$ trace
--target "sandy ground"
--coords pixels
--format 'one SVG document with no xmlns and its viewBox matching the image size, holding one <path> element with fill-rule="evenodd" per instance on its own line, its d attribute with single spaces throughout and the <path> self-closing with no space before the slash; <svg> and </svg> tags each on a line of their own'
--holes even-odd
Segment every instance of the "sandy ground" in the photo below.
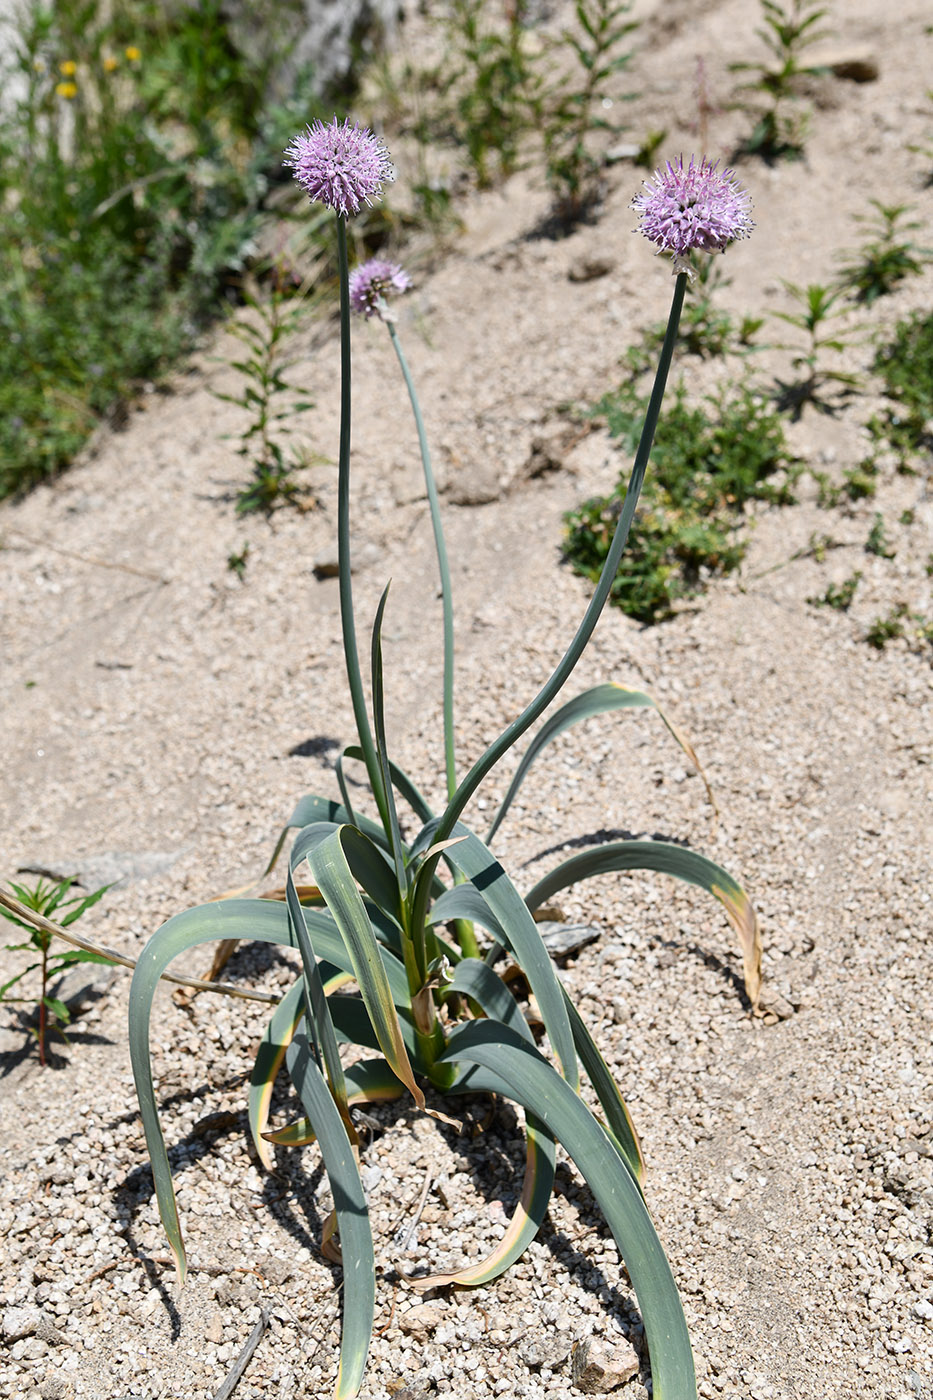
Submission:
<svg viewBox="0 0 933 1400">
<path fill-rule="evenodd" d="M 649 1203 L 683 1292 L 703 1397 L 924 1400 L 933 1398 L 933 1108 L 930 1097 L 931 666 L 929 645 L 866 646 L 864 629 L 898 602 L 931 618 L 929 462 L 914 477 L 883 470 L 876 499 L 825 511 L 808 476 L 793 508 L 755 510 L 743 568 L 656 629 L 607 614 L 579 668 L 578 686 L 609 678 L 648 689 L 692 738 L 720 808 L 716 821 L 699 781 L 654 715 L 592 721 L 554 744 L 496 842 L 524 889 L 578 838 L 617 833 L 687 841 L 742 879 L 762 917 L 768 1018 L 754 1018 L 741 992 L 739 955 L 721 913 L 703 894 L 656 879 L 603 878 L 562 898 L 563 913 L 601 932 L 563 971 L 619 1080 L 645 1143 Z M 333 790 L 333 757 L 354 735 L 341 662 L 336 582 L 312 571 L 334 549 L 337 340 L 326 325 L 296 375 L 315 401 L 301 426 L 327 460 L 311 470 L 318 508 L 237 521 L 230 500 L 244 473 L 228 439 L 242 421 L 210 391 L 234 387 L 222 335 L 61 480 L 1 509 L 4 769 L 0 808 L 0 871 L 78 872 L 86 887 L 121 879 L 81 928 L 134 957 L 164 917 L 256 877 L 300 794 Z M 1 1396 L 103 1400 L 213 1397 L 264 1307 L 270 1324 L 236 1391 L 238 1400 L 326 1396 L 334 1382 L 339 1273 L 319 1253 L 328 1191 L 313 1150 L 280 1154 L 275 1178 L 260 1170 L 245 1140 L 244 1082 L 263 1008 L 203 997 L 186 1010 L 162 995 L 152 1045 L 193 1273 L 177 1294 L 153 1200 L 126 1049 L 127 977 L 118 972 L 76 1022 L 71 1045 L 43 1072 L 12 1008 L 0 1016 Z M 555 663 L 586 605 L 587 589 L 560 560 L 562 512 L 613 482 L 622 462 L 602 429 L 568 446 L 560 405 L 591 402 L 618 381 L 617 361 L 641 328 L 666 314 L 669 271 L 631 231 L 638 171 L 613 165 L 600 217 L 559 241 L 531 236 L 547 212 L 547 195 L 530 171 L 462 206 L 464 229 L 442 257 L 411 249 L 415 288 L 398 313 L 443 484 L 458 624 L 458 744 L 463 768 L 528 699 Z M 364 1395 L 574 1396 L 570 1348 L 590 1336 L 620 1359 L 641 1334 L 628 1283 L 591 1200 L 565 1165 L 545 1229 L 516 1269 L 478 1294 L 443 1293 L 416 1312 L 397 1270 L 451 1265 L 492 1246 L 521 1187 L 521 1153 L 513 1115 L 503 1107 L 479 1138 L 440 1128 L 401 1105 L 379 1110 L 364 1158 L 379 1260 L 379 1316 Z M 881 66 L 877 82 L 819 81 L 804 163 L 739 170 L 755 201 L 755 236 L 729 251 L 723 305 L 740 315 L 789 307 L 781 282 L 828 282 L 871 197 L 933 213 L 924 158 L 908 148 L 933 136 L 927 6 L 910 0 L 887 22 L 864 0 L 833 7 L 834 49 L 870 49 Z M 355 329 L 356 600 L 362 629 L 392 577 L 386 637 L 390 739 L 397 757 L 432 798 L 441 798 L 439 599 L 415 441 L 387 337 L 379 325 Z M 631 128 L 668 127 L 664 155 L 692 149 L 697 54 L 724 107 L 730 62 L 752 56 L 757 8 L 742 0 L 643 7 Z M 788 434 L 805 463 L 837 479 L 866 454 L 872 383 L 834 417 L 806 410 Z M 931 308 L 933 269 L 852 321 L 866 331 L 844 366 L 865 371 L 877 336 L 911 310 Z M 228 974 L 276 991 L 289 983 L 286 961 L 242 949 Z M 806 602 L 860 568 L 865 577 L 848 615 Z M 711 118 L 711 153 L 728 152 L 748 122 L 726 110 Z M 887 561 L 863 550 L 875 511 L 882 511 L 896 555 Z M 722 366 L 683 360 L 689 391 L 711 389 Z M 492 812 L 513 768 L 507 760 L 473 808 Z M 759 378 L 788 373 L 788 355 L 772 349 L 752 363 Z M 634 1398 L 650 1375 L 643 1367 L 619 1393 Z M 248 543 L 244 582 L 226 565 Z M 576 280 L 594 258 L 609 264 L 602 277 Z M 815 533 L 835 541 L 821 558 L 808 548 Z M 555 462 L 537 477 L 542 438 Z M 0 981 L 19 964 L 0 952 Z"/>
</svg>

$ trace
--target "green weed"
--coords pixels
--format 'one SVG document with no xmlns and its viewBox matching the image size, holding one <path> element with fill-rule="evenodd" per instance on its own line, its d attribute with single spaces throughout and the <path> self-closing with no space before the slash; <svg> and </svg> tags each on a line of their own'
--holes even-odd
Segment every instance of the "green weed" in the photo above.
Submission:
<svg viewBox="0 0 933 1400">
<path fill-rule="evenodd" d="M 816 28 L 828 12 L 826 7 L 814 5 L 807 0 L 792 0 L 786 9 L 772 0 L 761 0 L 763 27 L 756 31 L 769 51 L 769 59 L 753 63 L 730 64 L 732 71 L 754 73 L 755 77 L 742 85 L 742 90 L 757 93 L 758 101 L 744 106 L 755 117 L 755 127 L 740 147 L 740 153 L 756 155 L 770 163 L 785 159 L 799 159 L 802 155 L 810 114 L 800 103 L 800 78 L 818 73 L 822 70 L 802 61 L 804 50 L 825 36 L 826 31 Z"/>
<path fill-rule="evenodd" d="M 841 583 L 837 584 L 830 583 L 822 595 L 808 597 L 808 603 L 817 606 L 827 606 L 838 611 L 847 611 L 851 605 L 859 583 L 862 577 L 861 571 L 856 571 Z"/>
<path fill-rule="evenodd" d="M 878 297 L 888 294 L 907 277 L 920 274 L 931 256 L 931 250 L 920 246 L 906 235 L 923 226 L 920 220 L 903 221 L 910 208 L 906 205 L 886 205 L 873 198 L 870 203 L 876 211 L 876 217 L 856 215 L 857 221 L 867 225 L 869 237 L 857 252 L 842 255 L 851 259 L 840 271 L 838 285 L 860 302 L 870 306 Z"/>
<path fill-rule="evenodd" d="M 777 318 L 802 332 L 805 338 L 804 346 L 777 343 L 777 348 L 793 351 L 792 368 L 804 373 L 789 381 L 777 380 L 775 398 L 780 409 L 791 413 L 795 420 L 799 418 L 805 405 L 809 403 L 821 411 L 831 413 L 836 407 L 823 393 L 827 385 L 836 385 L 845 393 L 854 391 L 861 381 L 857 375 L 826 367 L 825 356 L 827 352 L 840 353 L 850 346 L 856 332 L 830 325 L 846 314 L 845 306 L 839 306 L 842 290 L 832 290 L 819 284 L 810 284 L 805 288 L 785 281 L 785 289 L 800 305 L 801 311 L 771 313 Z"/>
<path fill-rule="evenodd" d="M 892 340 L 878 350 L 873 363 L 874 370 L 882 378 L 887 396 L 896 402 L 897 407 L 888 409 L 869 423 L 869 429 L 877 439 L 885 440 L 901 457 L 902 465 L 906 465 L 910 456 L 933 442 L 931 423 L 933 416 L 933 313 L 917 312 L 896 325 Z"/>
<path fill-rule="evenodd" d="M 58 953 L 51 952 L 52 933 L 26 923 L 0 905 L 0 916 L 30 933 L 28 942 L 6 945 L 6 951 L 36 953 L 40 956 L 0 987 L 0 1003 L 25 1004 L 37 1007 L 38 1025 L 27 1028 L 37 1041 L 40 1064 L 44 1067 L 47 1062 L 47 1036 L 54 1030 L 67 1044 L 67 1036 L 62 1028 L 70 1023 L 71 1016 L 64 1002 L 49 994 L 49 983 L 78 963 L 111 963 L 105 956 L 79 949 Z M 71 878 L 50 884 L 41 878 L 33 887 L 10 883 L 10 888 L 21 904 L 49 920 L 56 915 L 62 927 L 72 924 L 100 899 L 110 886 L 105 886 L 87 896 L 65 897 L 72 886 Z M 39 972 L 39 992 L 32 996 L 10 996 L 8 991 L 35 970 Z"/>
<path fill-rule="evenodd" d="M 240 436 L 238 454 L 253 464 L 252 480 L 238 492 L 236 509 L 238 514 L 259 510 L 268 514 L 280 504 L 297 500 L 300 489 L 293 474 L 311 463 L 308 453 L 288 453 L 281 439 L 293 431 L 287 424 L 292 415 L 312 407 L 283 376 L 295 361 L 284 359 L 287 342 L 307 319 L 308 308 L 298 293 L 298 283 L 282 259 L 272 269 L 269 293 L 264 299 L 257 290 L 244 289 L 243 300 L 251 315 L 232 319 L 228 328 L 246 347 L 245 357 L 230 362 L 243 378 L 243 388 L 237 395 L 214 391 L 217 398 L 237 405 L 250 416 Z"/>
<path fill-rule="evenodd" d="M 672 614 L 676 600 L 698 593 L 709 576 L 736 569 L 746 549 L 737 531 L 745 503 L 754 499 L 789 504 L 798 466 L 787 449 L 780 419 L 749 386 L 724 391 L 701 407 L 688 407 L 682 387 L 659 420 L 640 511 L 631 530 L 628 552 L 612 586 L 611 599 L 630 616 L 652 624 Z M 591 499 L 566 515 L 565 554 L 576 572 L 595 580 L 604 561 L 625 492 L 625 481 L 621 477 L 610 496 Z M 628 384 L 601 400 L 595 411 L 606 416 L 610 433 L 626 452 L 637 439 L 646 404 Z"/>
<path fill-rule="evenodd" d="M 763 323 L 763 318 L 746 315 L 738 320 L 714 304 L 714 293 L 730 284 L 731 279 L 722 272 L 719 259 L 708 255 L 700 256 L 694 253 L 689 259 L 694 275 L 689 285 L 682 316 L 677 351 L 704 359 L 718 357 L 751 349 L 755 338 Z M 646 332 L 643 338 L 643 349 L 636 352 L 641 358 L 632 360 L 633 367 L 646 368 L 652 363 L 663 342 L 665 325 L 659 323 Z"/>
<path fill-rule="evenodd" d="M 875 618 L 866 631 L 865 640 L 869 645 L 878 650 L 883 650 L 888 642 L 905 636 L 905 626 L 904 619 L 907 613 L 905 605 L 899 604 L 889 611 L 888 615 Z"/>
<path fill-rule="evenodd" d="M 0 77 L 15 97 L 0 109 L 0 232 L 6 253 L 0 281 L 0 496 L 16 491 L 64 467 L 101 420 L 120 417 L 123 403 L 144 381 L 155 380 L 190 346 L 200 326 L 216 311 L 225 276 L 246 266 L 270 173 L 280 163 L 282 129 L 295 125 L 291 111 L 262 111 L 271 56 L 250 56 L 240 49 L 218 0 L 170 8 L 124 0 L 111 7 L 89 0 L 75 7 L 25 8 L 8 33 Z"/>
<path fill-rule="evenodd" d="M 444 78 L 444 87 L 453 87 L 457 94 L 455 104 L 456 137 L 464 145 L 478 185 L 483 188 L 512 173 L 517 168 L 522 140 L 534 126 L 539 87 L 538 71 L 529 49 L 522 1 L 503 6 L 502 20 L 488 18 L 490 7 L 478 6 L 470 0 L 453 0 L 445 22 L 453 69 Z"/>
<path fill-rule="evenodd" d="M 607 114 L 619 100 L 615 77 L 629 65 L 632 54 L 619 48 L 638 25 L 629 18 L 632 0 L 577 0 L 574 6 L 575 26 L 564 30 L 544 56 L 561 76 L 545 93 L 541 101 L 546 180 L 554 198 L 556 216 L 569 224 L 578 219 L 599 197 L 602 156 L 594 147 L 592 138 L 599 133 L 617 133 L 622 129 L 619 121 L 611 121 Z M 641 158 L 653 167 L 650 148 L 657 145 L 664 135 L 653 134 L 656 139 L 646 142 Z M 565 71 L 568 57 L 572 66 L 569 73 Z"/>
<path fill-rule="evenodd" d="M 227 568 L 234 573 L 242 583 L 245 579 L 246 571 L 250 550 L 249 543 L 245 543 L 240 550 L 231 552 L 227 558 Z"/>
<path fill-rule="evenodd" d="M 883 517 L 880 512 L 876 512 L 865 545 L 866 552 L 885 559 L 895 558 L 896 551 L 889 543 L 886 532 Z"/>
</svg>

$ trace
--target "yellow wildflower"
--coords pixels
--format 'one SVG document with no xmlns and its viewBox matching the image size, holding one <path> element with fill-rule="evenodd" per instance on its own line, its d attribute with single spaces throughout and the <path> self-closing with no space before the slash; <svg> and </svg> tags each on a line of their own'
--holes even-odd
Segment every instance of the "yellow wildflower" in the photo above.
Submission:
<svg viewBox="0 0 933 1400">
<path fill-rule="evenodd" d="M 117 58 L 108 55 L 103 58 L 103 67 L 106 72 L 110 73 L 116 70 L 119 66 L 119 62 Z"/>
<path fill-rule="evenodd" d="M 142 56 L 139 48 L 135 46 L 128 46 L 125 50 L 125 57 L 131 62 L 139 62 Z"/>
<path fill-rule="evenodd" d="M 71 100 L 76 97 L 78 90 L 77 85 L 69 81 L 64 82 L 59 82 L 56 86 L 55 91 L 57 95 L 67 100 Z"/>
<path fill-rule="evenodd" d="M 77 63 L 72 60 L 67 60 L 59 63 L 59 71 L 66 77 L 73 77 L 77 70 Z"/>
</svg>

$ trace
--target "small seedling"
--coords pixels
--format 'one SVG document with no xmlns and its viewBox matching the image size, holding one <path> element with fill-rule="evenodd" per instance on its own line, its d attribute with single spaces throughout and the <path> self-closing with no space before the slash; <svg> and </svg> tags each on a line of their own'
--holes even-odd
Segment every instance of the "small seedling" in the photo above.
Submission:
<svg viewBox="0 0 933 1400">
<path fill-rule="evenodd" d="M 62 1028 L 70 1022 L 70 1014 L 64 1002 L 48 993 L 50 982 L 78 963 L 111 963 L 110 959 L 98 954 L 78 949 L 57 953 L 51 951 L 52 932 L 34 928 L 0 905 L 0 915 L 30 934 L 28 942 L 6 945 L 6 951 L 38 953 L 39 957 L 0 987 L 0 1003 L 18 1003 L 38 1007 L 38 1024 L 28 1030 L 36 1037 L 40 1064 L 47 1065 L 47 1038 L 50 1031 L 55 1031 L 67 1044 L 67 1036 Z M 70 878 L 52 884 L 41 879 L 32 887 L 10 882 L 10 887 L 17 899 L 29 909 L 49 919 L 55 914 L 62 927 L 72 924 L 100 899 L 110 886 L 104 886 L 87 896 L 66 897 L 73 883 Z M 37 996 L 9 996 L 9 989 L 35 970 L 39 972 L 39 991 Z"/>
<path fill-rule="evenodd" d="M 850 260 L 839 273 L 838 285 L 860 302 L 870 306 L 878 297 L 888 294 L 907 277 L 921 274 L 931 257 L 931 250 L 920 246 L 906 235 L 924 226 L 919 220 L 904 221 L 910 205 L 885 205 L 877 199 L 871 199 L 870 203 L 876 211 L 876 215 L 856 215 L 857 221 L 867 226 L 868 238 L 858 251 L 842 255 Z"/>
<path fill-rule="evenodd" d="M 250 547 L 249 543 L 245 543 L 239 552 L 232 552 L 228 555 L 227 562 L 227 566 L 230 571 L 236 574 L 237 578 L 242 582 L 245 578 L 247 563 L 250 552 Z"/>
<path fill-rule="evenodd" d="M 894 607 L 885 617 L 876 617 L 867 630 L 865 636 L 865 640 L 869 645 L 878 650 L 883 650 L 888 642 L 904 636 L 905 630 L 904 619 L 907 613 L 907 609 L 902 603 Z"/>
<path fill-rule="evenodd" d="M 616 134 L 622 129 L 620 122 L 611 120 L 608 114 L 620 99 L 615 78 L 631 62 L 631 51 L 622 52 L 620 46 L 638 25 L 629 18 L 632 0 L 576 0 L 574 7 L 576 26 L 564 30 L 549 52 L 552 70 L 561 76 L 541 100 L 546 179 L 554 198 L 556 216 L 567 224 L 578 220 L 599 197 L 602 157 L 594 148 L 592 138 L 599 132 Z M 647 144 L 643 149 L 643 161 L 652 168 L 655 163 Z M 656 134 L 655 147 L 664 136 Z M 568 58 L 573 68 L 567 73 Z"/>
<path fill-rule="evenodd" d="M 899 456 L 901 470 L 907 469 L 910 457 L 931 442 L 931 421 L 933 417 L 933 314 L 918 312 L 896 324 L 892 340 L 877 352 L 872 368 L 883 378 L 886 395 L 898 405 L 874 417 L 868 425 L 875 439 L 886 441 Z"/>
<path fill-rule="evenodd" d="M 817 606 L 827 606 L 838 611 L 847 611 L 851 605 L 857 588 L 862 576 L 861 571 L 856 571 L 841 583 L 837 584 L 830 583 L 822 595 L 812 596 L 806 600 L 811 604 Z"/>
<path fill-rule="evenodd" d="M 740 147 L 741 153 L 757 155 L 769 163 L 801 157 L 810 114 L 800 104 L 800 78 L 821 73 L 821 69 L 801 61 L 804 50 L 825 36 L 827 31 L 815 28 L 828 12 L 826 7 L 813 5 L 806 0 L 792 0 L 787 10 L 773 0 L 761 0 L 763 27 L 756 31 L 770 52 L 770 60 L 730 65 L 732 71 L 754 73 L 755 77 L 742 85 L 742 89 L 757 93 L 766 102 L 763 111 L 759 102 L 747 108 L 757 120 L 753 131 Z"/>
<path fill-rule="evenodd" d="M 283 358 L 287 339 L 296 333 L 307 316 L 307 309 L 301 298 L 295 296 L 296 280 L 281 259 L 273 268 L 270 295 L 263 300 L 256 289 L 245 288 L 242 300 L 253 315 L 232 320 L 230 330 L 247 348 L 246 358 L 231 361 L 231 367 L 238 371 L 246 382 L 238 395 L 214 391 L 215 397 L 244 409 L 251 417 L 240 435 L 239 455 L 253 462 L 253 479 L 237 493 L 236 503 L 237 515 L 259 510 L 269 514 L 283 502 L 296 502 L 301 490 L 293 475 L 310 463 L 305 455 L 287 452 L 279 438 L 290 435 L 291 429 L 284 424 L 293 414 L 312 407 L 283 376 L 294 362 Z"/>
<path fill-rule="evenodd" d="M 896 550 L 890 546 L 887 538 L 882 514 L 878 512 L 874 516 L 872 525 L 865 546 L 866 552 L 882 558 L 890 559 L 895 557 Z"/>
<path fill-rule="evenodd" d="M 842 293 L 818 284 L 810 284 L 805 288 L 785 281 L 785 289 L 803 308 L 796 312 L 775 312 L 771 314 L 804 333 L 806 340 L 804 347 L 778 343 L 777 348 L 793 351 L 792 365 L 794 369 L 806 371 L 803 376 L 790 382 L 777 381 L 776 401 L 781 410 L 790 411 L 795 420 L 799 418 L 805 404 L 809 403 L 823 412 L 833 413 L 835 407 L 823 397 L 822 391 L 827 384 L 839 385 L 843 393 L 855 391 L 860 382 L 859 376 L 827 367 L 821 362 L 826 352 L 841 353 L 851 345 L 855 331 L 825 327 L 847 313 L 839 304 Z"/>
</svg>

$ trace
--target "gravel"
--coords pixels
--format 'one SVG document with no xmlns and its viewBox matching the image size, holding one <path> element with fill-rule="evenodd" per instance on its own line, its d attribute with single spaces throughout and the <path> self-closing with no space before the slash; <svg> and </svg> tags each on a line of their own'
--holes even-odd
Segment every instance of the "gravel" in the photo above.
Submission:
<svg viewBox="0 0 933 1400">
<path fill-rule="evenodd" d="M 869 618 L 902 601 L 933 615 L 926 565 L 933 523 L 924 480 L 883 468 L 876 500 L 825 511 L 805 481 L 796 507 L 755 510 L 744 567 L 666 625 L 645 630 L 616 613 L 601 619 L 576 687 L 611 678 L 649 690 L 692 740 L 717 798 L 718 819 L 680 751 L 650 712 L 590 721 L 556 741 L 521 792 L 495 846 L 524 889 L 585 833 L 683 840 L 728 867 L 747 887 L 763 920 L 767 1017 L 754 1018 L 741 993 L 741 958 L 719 909 L 700 892 L 653 877 L 605 877 L 560 896 L 561 920 L 600 931 L 564 964 L 563 977 L 616 1073 L 644 1143 L 649 1204 L 682 1290 L 704 1400 L 929 1400 L 933 1393 L 933 1106 L 930 1093 L 931 845 L 933 676 L 929 655 L 901 640 L 876 653 L 862 639 Z M 303 791 L 333 791 L 333 757 L 353 733 L 341 662 L 336 582 L 313 571 L 333 545 L 333 467 L 312 468 L 318 509 L 244 521 L 233 518 L 235 410 L 210 396 L 233 383 L 221 336 L 164 395 L 145 395 L 123 433 L 102 435 L 76 469 L 0 512 L 4 562 L 2 699 L 7 753 L 0 805 L 0 869 L 98 870 L 118 853 L 121 881 L 80 924 L 88 936 L 135 956 L 164 917 L 258 878 L 281 827 Z M 278 1150 L 275 1175 L 263 1173 L 246 1140 L 245 1087 L 265 1012 L 258 1004 L 159 993 L 151 1047 L 192 1271 L 179 1292 L 156 1211 L 125 1046 L 127 979 L 121 972 L 90 1002 L 42 1072 L 14 1007 L 0 1014 L 0 1328 L 0 1396 L 26 1400 L 212 1400 L 265 1309 L 269 1323 L 235 1391 L 236 1400 L 327 1396 L 335 1378 L 341 1274 L 319 1251 L 330 1195 L 315 1149 Z M 587 590 L 559 561 L 562 511 L 611 482 L 621 463 L 602 431 L 557 449 L 560 402 L 590 402 L 613 383 L 632 328 L 661 317 L 670 288 L 666 270 L 629 231 L 636 174 L 616 165 L 603 216 L 560 242 L 526 238 L 548 205 L 528 174 L 466 204 L 464 233 L 430 273 L 420 267 L 399 319 L 442 475 L 458 624 L 458 746 L 464 768 L 545 679 L 581 615 Z M 546 1227 L 513 1271 L 485 1288 L 417 1296 L 400 1275 L 448 1269 L 495 1246 L 521 1190 L 520 1113 L 469 1101 L 462 1133 L 395 1103 L 370 1110 L 363 1159 L 378 1254 L 377 1322 L 364 1396 L 574 1397 L 574 1357 L 596 1355 L 608 1375 L 634 1352 L 641 1369 L 614 1393 L 637 1400 L 650 1380 L 633 1293 L 593 1201 L 564 1158 Z M 836 83 L 814 120 L 805 164 L 742 169 L 756 201 L 757 233 L 726 256 L 735 310 L 780 305 L 780 280 L 825 281 L 869 195 L 932 212 L 908 146 L 929 138 L 926 7 L 910 0 L 884 29 L 867 0 L 853 0 L 835 26 L 881 58 L 878 83 Z M 432 799 L 442 798 L 437 580 L 410 425 L 384 332 L 361 325 L 355 339 L 356 598 L 362 634 L 391 575 L 385 642 L 391 746 Z M 689 152 L 694 57 L 702 48 L 726 91 L 725 63 L 749 56 L 752 15 L 739 0 L 692 8 L 646 5 L 633 129 L 665 125 Z M 794 449 L 836 478 L 863 455 L 870 394 L 836 418 L 807 412 L 792 429 Z M 327 338 L 302 370 L 315 405 L 303 422 L 316 448 L 336 452 L 335 342 Z M 275 993 L 295 971 L 284 952 L 244 947 L 224 974 Z M 857 565 L 866 599 L 845 616 L 806 601 Z M 879 327 L 932 302 L 930 271 L 875 306 Z M 891 523 L 896 560 L 867 557 L 862 547 L 876 509 Z M 493 773 L 470 815 L 491 816 L 513 768 Z M 815 532 L 844 542 L 823 561 L 804 551 Z M 727 112 L 713 129 L 726 149 L 743 119 Z M 709 388 L 716 366 L 688 364 L 693 389 Z M 248 541 L 245 583 L 225 562 Z M 210 957 L 187 956 L 179 968 L 203 976 Z M 596 259 L 610 266 L 598 279 L 573 275 Z M 21 964 L 0 950 L 0 983 Z M 282 1086 L 275 1121 L 296 1114 Z"/>
</svg>

